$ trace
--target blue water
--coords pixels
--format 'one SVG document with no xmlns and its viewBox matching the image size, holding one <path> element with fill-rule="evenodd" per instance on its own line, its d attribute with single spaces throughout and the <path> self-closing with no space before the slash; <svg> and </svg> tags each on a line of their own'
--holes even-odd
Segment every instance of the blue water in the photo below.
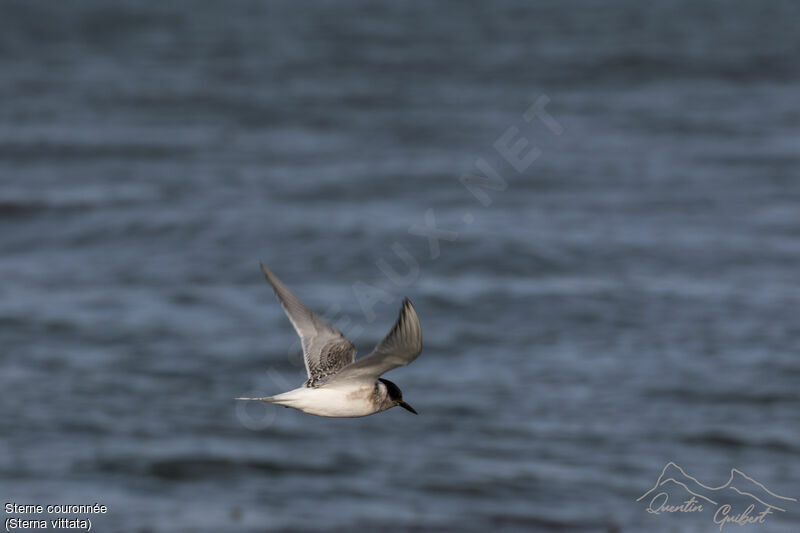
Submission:
<svg viewBox="0 0 800 533">
<path fill-rule="evenodd" d="M 800 240 L 800 8 L 794 2 L 507 2 L 478 3 L 98 2 L 5 2 L 0 19 L 0 370 L 0 499 L 25 504 L 106 504 L 110 510 L 92 528 L 99 532 L 428 531 L 718 531 L 709 512 L 703 515 L 649 515 L 638 499 L 672 460 L 706 485 L 723 485 L 735 467 L 783 496 L 800 498 L 800 328 L 798 324 Z M 363 356 L 391 327 L 403 296 L 411 297 L 422 319 L 425 349 L 416 363 L 388 374 L 421 416 L 397 409 L 364 419 L 330 420 L 272 406 L 236 406 L 234 396 L 283 392 L 305 380 L 296 337 L 258 268 L 261 259 L 305 301 L 349 334 Z M 800 503 L 791 503 L 763 524 L 725 527 L 724 531 L 799 531 Z M 503 180 L 470 192 L 458 177 L 477 173 L 480 158 Z M 540 154 L 517 171 L 494 145 L 527 139 L 520 154 Z M 546 113 L 522 117 L 536 101 Z"/>
</svg>

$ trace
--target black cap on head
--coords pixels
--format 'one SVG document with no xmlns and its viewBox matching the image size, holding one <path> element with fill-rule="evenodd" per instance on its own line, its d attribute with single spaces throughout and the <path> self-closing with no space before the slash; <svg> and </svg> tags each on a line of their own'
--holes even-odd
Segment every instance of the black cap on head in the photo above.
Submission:
<svg viewBox="0 0 800 533">
<path fill-rule="evenodd" d="M 379 378 L 379 381 L 383 383 L 386 387 L 390 399 L 398 405 L 415 414 L 418 414 L 409 404 L 403 401 L 401 389 L 397 385 L 392 382 L 388 380 L 383 378 Z"/>
<path fill-rule="evenodd" d="M 379 378 L 379 381 L 383 383 L 386 386 L 390 399 L 398 401 L 402 399 L 402 393 L 399 387 L 394 383 L 388 380 L 383 378 Z"/>
</svg>

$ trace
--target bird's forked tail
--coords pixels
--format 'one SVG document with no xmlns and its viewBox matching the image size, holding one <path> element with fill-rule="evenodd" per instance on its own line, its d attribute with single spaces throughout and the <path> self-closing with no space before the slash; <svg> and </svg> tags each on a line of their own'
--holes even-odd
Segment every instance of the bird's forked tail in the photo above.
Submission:
<svg viewBox="0 0 800 533">
<path fill-rule="evenodd" d="M 260 401 L 268 403 L 274 403 L 274 397 L 263 397 L 257 398 L 241 397 L 234 398 L 234 400 L 249 401 Z"/>
</svg>

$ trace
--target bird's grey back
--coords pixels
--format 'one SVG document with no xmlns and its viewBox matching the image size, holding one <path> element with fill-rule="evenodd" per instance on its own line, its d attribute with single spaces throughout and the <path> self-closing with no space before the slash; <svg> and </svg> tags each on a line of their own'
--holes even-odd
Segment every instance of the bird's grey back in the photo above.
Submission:
<svg viewBox="0 0 800 533">
<path fill-rule="evenodd" d="M 329 339 L 327 343 L 320 347 L 318 354 L 314 357 L 308 357 L 307 360 L 309 375 L 309 379 L 305 382 L 305 387 L 313 387 L 320 386 L 325 383 L 327 379 L 354 361 L 356 350 L 354 346 L 349 340 L 343 336 L 338 339 Z"/>
</svg>

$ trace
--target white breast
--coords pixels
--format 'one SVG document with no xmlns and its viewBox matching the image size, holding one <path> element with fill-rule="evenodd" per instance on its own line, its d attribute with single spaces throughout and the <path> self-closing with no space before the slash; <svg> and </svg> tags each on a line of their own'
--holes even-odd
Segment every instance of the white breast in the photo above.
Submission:
<svg viewBox="0 0 800 533">
<path fill-rule="evenodd" d="M 374 387 L 362 387 L 347 388 L 310 388 L 302 387 L 273 397 L 271 402 L 294 408 L 310 414 L 327 417 L 360 417 L 369 415 L 379 411 L 379 407 L 374 400 Z"/>
</svg>

